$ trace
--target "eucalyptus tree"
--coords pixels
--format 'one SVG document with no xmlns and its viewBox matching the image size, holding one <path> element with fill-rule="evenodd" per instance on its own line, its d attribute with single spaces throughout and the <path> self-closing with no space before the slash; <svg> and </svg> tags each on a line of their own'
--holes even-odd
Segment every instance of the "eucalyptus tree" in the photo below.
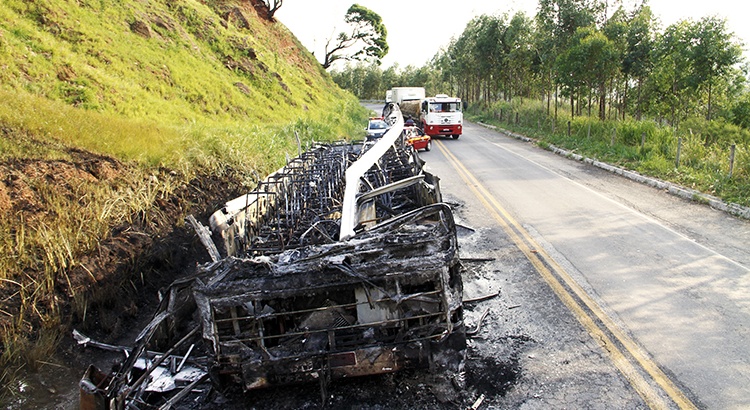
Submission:
<svg viewBox="0 0 750 410">
<path fill-rule="evenodd" d="M 550 115 L 550 108 L 551 96 L 553 93 L 555 97 L 554 116 L 556 121 L 557 117 L 557 98 L 558 94 L 555 79 L 555 65 L 558 52 L 558 49 L 554 32 L 555 26 L 549 10 L 543 11 L 540 7 L 540 12 L 535 15 L 534 20 L 534 28 L 532 33 L 531 46 L 532 57 L 531 66 L 532 73 L 540 80 L 543 88 L 542 93 L 547 96 L 547 115 Z"/>
<path fill-rule="evenodd" d="M 509 20 L 507 15 L 496 16 L 492 15 L 481 15 L 471 20 L 462 33 L 437 60 L 451 63 L 453 78 L 458 78 L 467 100 L 472 101 L 481 100 L 488 104 L 499 98 L 511 99 L 514 94 L 521 92 L 529 77 L 532 59 L 531 40 L 532 29 L 531 20 L 522 13 L 517 13 Z"/>
<path fill-rule="evenodd" d="M 372 63 L 364 67 L 364 77 L 362 81 L 362 89 L 359 98 L 366 99 L 382 99 L 385 95 L 385 90 L 382 83 L 383 77 L 383 72 L 379 65 L 375 63 Z M 365 64 L 359 63 L 363 65 Z"/>
<path fill-rule="evenodd" d="M 597 92 L 600 103 L 599 116 L 601 120 L 605 120 L 605 112 L 606 84 L 617 71 L 619 62 L 619 54 L 615 45 L 603 33 L 592 26 L 578 28 L 567 49 L 557 59 L 561 82 L 573 90 L 579 89 L 586 92 L 589 97 L 588 111 L 591 115 L 591 101 L 593 92 Z"/>
<path fill-rule="evenodd" d="M 602 15 L 605 9 L 605 4 L 599 0 L 539 0 L 539 9 L 537 15 L 537 22 L 542 22 L 542 26 L 553 33 L 558 50 L 564 49 L 575 34 L 578 28 L 595 25 Z"/>
<path fill-rule="evenodd" d="M 609 80 L 607 94 L 610 100 L 608 105 L 611 113 L 612 107 L 617 107 L 624 119 L 625 113 L 625 106 L 627 103 L 627 97 L 629 85 L 628 76 L 624 73 L 625 69 L 625 58 L 628 46 L 627 40 L 627 36 L 629 29 L 629 17 L 624 9 L 621 5 L 604 23 L 601 30 L 608 40 L 612 42 L 617 51 L 618 57 L 616 74 L 615 72 Z M 602 111 L 606 109 L 606 98 L 600 98 L 599 102 L 600 118 Z"/>
<path fill-rule="evenodd" d="M 403 85 L 400 79 L 399 67 L 397 63 L 383 70 L 382 75 L 382 84 L 383 90 L 387 90 L 395 87 Z M 385 95 L 383 93 L 383 98 Z"/>
<path fill-rule="evenodd" d="M 503 73 L 506 71 L 507 57 L 503 51 L 503 39 L 506 29 L 505 16 L 501 17 L 486 15 L 481 15 L 471 21 L 472 28 L 468 34 L 475 36 L 473 43 L 473 51 L 478 70 L 477 79 L 482 90 L 482 99 L 485 103 L 489 103 L 494 99 L 498 98 L 498 91 Z"/>
<path fill-rule="evenodd" d="M 347 89 L 360 98 L 364 98 L 364 83 L 366 72 L 365 67 L 361 64 L 354 64 L 350 71 L 350 88 Z"/>
<path fill-rule="evenodd" d="M 653 68 L 653 51 L 655 44 L 656 26 L 657 24 L 651 9 L 646 4 L 642 5 L 633 12 L 628 22 L 627 38 L 627 46 L 623 59 L 622 71 L 625 77 L 626 82 L 632 78 L 636 80 L 637 84 L 637 92 L 635 114 L 636 119 L 640 121 L 642 112 L 641 108 L 643 83 Z M 625 94 L 623 106 L 627 107 L 627 94 Z M 623 120 L 625 115 L 625 111 L 623 111 Z"/>
<path fill-rule="evenodd" d="M 536 18 L 537 30 L 548 30 L 552 35 L 552 46 L 555 56 L 555 79 L 557 83 L 563 86 L 569 95 L 572 115 L 575 113 L 574 109 L 575 93 L 581 82 L 570 76 L 577 74 L 568 70 L 574 62 L 567 59 L 570 57 L 569 44 L 580 27 L 594 26 L 603 14 L 605 7 L 604 3 L 598 0 L 539 0 L 539 7 Z M 567 64 L 561 67 L 560 64 Z"/>
<path fill-rule="evenodd" d="M 705 116 L 709 122 L 712 118 L 712 108 L 714 86 L 728 75 L 733 66 L 740 62 L 742 51 L 741 47 L 734 39 L 734 35 L 726 30 L 726 20 L 715 17 L 704 17 L 699 21 L 689 26 L 690 42 L 688 52 L 692 67 L 690 81 L 691 85 L 696 91 L 705 90 L 707 94 L 707 107 Z"/>
<path fill-rule="evenodd" d="M 350 92 L 354 93 L 353 78 L 354 71 L 349 67 L 347 67 L 340 71 L 334 68 L 330 72 L 331 77 L 334 82 L 341 88 Z"/>
<path fill-rule="evenodd" d="M 512 17 L 505 30 L 502 38 L 503 52 L 506 62 L 507 84 L 506 89 L 508 101 L 515 95 L 524 95 L 524 87 L 528 88 L 531 81 L 531 68 L 533 56 L 531 42 L 533 30 L 532 21 L 522 12 L 517 12 Z"/>
<path fill-rule="evenodd" d="M 454 63 L 449 53 L 443 48 L 437 52 L 430 62 L 430 66 L 433 71 L 435 85 L 441 92 L 456 96 Z"/>
<path fill-rule="evenodd" d="M 425 86 L 428 82 L 430 78 L 429 68 L 425 66 L 421 67 L 417 67 L 413 65 L 408 65 L 404 67 L 400 74 L 400 86 Z"/>
<path fill-rule="evenodd" d="M 648 84 L 649 109 L 652 115 L 664 118 L 669 118 L 672 125 L 677 126 L 681 113 L 688 110 L 688 104 L 691 99 L 688 93 L 689 89 L 690 65 L 689 56 L 690 40 L 689 35 L 690 25 L 688 21 L 683 20 L 669 26 L 664 31 L 658 38 L 654 50 L 655 64 L 652 72 L 648 79 Z"/>
<path fill-rule="evenodd" d="M 702 96 L 705 92 L 706 101 L 704 115 L 707 120 L 711 120 L 713 116 L 716 86 L 720 86 L 724 90 L 728 90 L 735 65 L 741 61 L 741 47 L 735 40 L 733 35 L 727 31 L 724 20 L 713 17 L 706 17 L 697 22 L 683 20 L 667 27 L 656 43 L 653 71 L 649 78 L 649 99 L 651 111 L 657 116 L 669 116 L 672 125 L 677 126 L 682 119 L 694 114 L 703 106 Z"/>
<path fill-rule="evenodd" d="M 476 47 L 477 29 L 476 18 L 468 23 L 461 35 L 456 39 L 451 42 L 446 50 L 453 65 L 454 76 L 457 86 L 457 94 L 462 95 L 464 99 L 471 102 L 479 100 L 480 93 L 480 89 L 478 85 L 481 74 L 478 61 L 478 56 L 475 51 Z"/>
</svg>

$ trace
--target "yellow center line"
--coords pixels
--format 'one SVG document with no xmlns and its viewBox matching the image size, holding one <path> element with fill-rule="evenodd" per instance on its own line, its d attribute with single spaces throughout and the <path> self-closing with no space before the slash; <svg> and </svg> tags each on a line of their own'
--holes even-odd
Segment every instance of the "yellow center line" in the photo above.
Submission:
<svg viewBox="0 0 750 410">
<path fill-rule="evenodd" d="M 655 363 L 643 353 L 636 343 L 632 340 L 616 325 L 596 302 L 572 278 L 530 235 L 499 203 L 493 196 L 444 145 L 441 141 L 435 140 L 436 144 L 469 188 L 532 264 L 560 299 L 577 318 L 594 340 L 596 340 L 609 355 L 612 361 L 651 409 L 666 409 L 670 408 L 661 395 L 657 393 L 621 350 L 614 344 L 607 333 L 595 321 L 555 276 L 544 262 L 548 264 L 573 292 L 604 326 L 609 333 L 614 336 L 630 355 L 653 380 L 674 402 L 681 409 L 698 409 Z"/>
</svg>

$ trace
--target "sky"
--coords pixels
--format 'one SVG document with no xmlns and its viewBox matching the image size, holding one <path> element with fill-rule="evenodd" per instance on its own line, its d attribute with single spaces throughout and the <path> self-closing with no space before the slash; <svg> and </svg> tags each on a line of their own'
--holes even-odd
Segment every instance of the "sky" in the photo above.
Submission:
<svg viewBox="0 0 750 410">
<path fill-rule="evenodd" d="M 382 60 L 382 67 L 387 68 L 397 64 L 402 68 L 408 65 L 422 67 L 442 48 L 446 47 L 452 39 L 460 36 L 467 24 L 472 18 L 484 14 L 493 15 L 512 14 L 521 11 L 532 17 L 537 13 L 538 0 L 513 0 L 503 1 L 481 0 L 326 0 L 319 1 L 305 0 L 284 0 L 283 5 L 276 13 L 275 17 L 294 33 L 297 38 L 321 61 L 326 41 L 342 31 L 350 31 L 344 20 L 345 13 L 353 3 L 357 3 L 379 14 L 387 30 L 387 41 L 390 51 Z M 745 57 L 750 59 L 750 25 L 749 21 L 750 3 L 743 0 L 650 0 L 648 3 L 661 23 L 662 29 L 683 19 L 698 20 L 703 17 L 714 16 L 727 19 L 727 29 L 734 34 L 740 42 L 744 43 Z M 630 11 L 635 0 L 624 0 L 626 9 Z"/>
</svg>

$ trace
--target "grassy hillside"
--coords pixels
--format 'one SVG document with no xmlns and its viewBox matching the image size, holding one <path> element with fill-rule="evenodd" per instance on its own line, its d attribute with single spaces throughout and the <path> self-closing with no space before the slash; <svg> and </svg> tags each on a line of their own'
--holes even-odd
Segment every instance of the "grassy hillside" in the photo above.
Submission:
<svg viewBox="0 0 750 410">
<path fill-rule="evenodd" d="M 264 132 L 285 125 L 334 127 L 323 132 L 337 134 L 356 102 L 337 89 L 310 54 L 305 51 L 283 25 L 261 19 L 248 1 L 76 1 L 55 0 L 45 1 L 7 0 L 0 7 L 0 79 L 3 101 L 14 100 L 14 104 L 4 108 L 1 118 L 3 122 L 105 153 L 153 163 L 180 160 L 162 152 L 189 147 L 195 138 Z M 88 136 L 64 126 L 83 119 L 98 123 L 104 128 L 86 130 Z M 134 143 L 123 134 L 143 138 Z M 66 124 L 65 120 L 69 115 L 79 116 Z M 102 132 L 109 134 L 104 140 L 97 135 Z M 61 111 L 64 106 L 81 110 Z M 49 118 L 50 111 L 60 113 Z"/>
<path fill-rule="evenodd" d="M 311 140 L 333 140 L 356 134 L 367 115 L 353 96 L 338 89 L 317 62 L 282 24 L 268 20 L 248 0 L 148 0 L 5 0 L 0 3 L 0 145 L 0 357 L 0 385 L 12 379 L 19 366 L 32 367 L 42 359 L 48 360 L 71 324 L 112 334 L 121 323 L 117 312 L 135 314 L 137 296 L 147 283 L 160 283 L 184 261 L 185 246 L 176 237 L 190 237 L 181 226 L 187 213 L 208 213 L 225 200 L 253 186 L 254 182 L 298 152 L 297 133 L 304 148 Z"/>
</svg>

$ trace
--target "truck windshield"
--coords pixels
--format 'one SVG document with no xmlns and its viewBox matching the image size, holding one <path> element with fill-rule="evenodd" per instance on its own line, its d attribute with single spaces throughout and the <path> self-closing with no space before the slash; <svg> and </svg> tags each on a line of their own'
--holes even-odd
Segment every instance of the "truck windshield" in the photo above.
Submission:
<svg viewBox="0 0 750 410">
<path fill-rule="evenodd" d="M 430 112 L 461 112 L 461 102 L 443 102 L 441 103 L 430 103 Z"/>
</svg>

